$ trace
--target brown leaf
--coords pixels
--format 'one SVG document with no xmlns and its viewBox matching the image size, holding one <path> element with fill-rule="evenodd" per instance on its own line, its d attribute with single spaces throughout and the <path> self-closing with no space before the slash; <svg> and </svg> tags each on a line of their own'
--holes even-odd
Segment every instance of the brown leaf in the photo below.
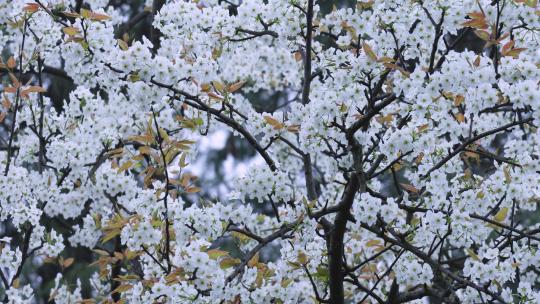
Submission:
<svg viewBox="0 0 540 304">
<path fill-rule="evenodd" d="M 300 51 L 296 51 L 295 53 L 294 51 L 294 57 L 296 61 L 301 61 L 302 59 L 302 53 Z"/>
<path fill-rule="evenodd" d="M 481 56 L 478 55 L 474 61 L 473 64 L 476 68 L 477 67 L 480 65 L 481 60 Z"/>
<path fill-rule="evenodd" d="M 207 95 L 211 98 L 215 99 L 222 100 L 225 98 L 213 92 L 208 92 Z"/>
<path fill-rule="evenodd" d="M 16 62 L 13 56 L 9 57 L 9 58 L 7 62 L 7 67 L 11 69 L 15 68 L 16 66 Z"/>
<path fill-rule="evenodd" d="M 7 110 L 9 110 L 11 107 L 11 103 L 7 96 L 4 95 L 4 98 L 2 102 L 3 107 Z"/>
<path fill-rule="evenodd" d="M 247 81 L 239 81 L 239 82 L 232 84 L 228 87 L 228 91 L 229 93 L 233 93 L 241 88 L 246 82 Z"/>
<path fill-rule="evenodd" d="M 65 260 L 64 259 L 62 266 L 64 267 L 62 268 L 67 268 L 71 266 L 74 263 L 75 259 L 73 258 L 69 258 Z"/>
<path fill-rule="evenodd" d="M 85 9 L 81 9 L 81 16 L 85 19 L 89 19 L 95 21 L 103 21 L 111 19 L 111 17 L 107 15 L 90 11 L 90 10 Z"/>
<path fill-rule="evenodd" d="M 464 96 L 457 94 L 454 98 L 454 105 L 457 106 L 461 105 L 464 101 Z"/>
<path fill-rule="evenodd" d="M 362 45 L 362 47 L 367 56 L 371 59 L 375 61 L 377 61 L 377 57 L 375 53 L 369 44 L 366 43 L 368 42 L 363 42 Z"/>
<path fill-rule="evenodd" d="M 401 188 L 402 188 L 407 191 L 411 193 L 416 194 L 420 193 L 420 190 L 412 185 L 410 184 L 400 183 Z"/>
</svg>

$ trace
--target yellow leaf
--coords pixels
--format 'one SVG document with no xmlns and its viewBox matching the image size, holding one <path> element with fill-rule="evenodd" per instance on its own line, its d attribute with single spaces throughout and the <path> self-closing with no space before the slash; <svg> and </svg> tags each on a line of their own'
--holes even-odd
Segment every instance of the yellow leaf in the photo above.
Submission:
<svg viewBox="0 0 540 304">
<path fill-rule="evenodd" d="M 62 30 L 66 35 L 71 36 L 77 35 L 80 32 L 78 28 L 69 26 L 70 27 L 64 27 Z"/>
<path fill-rule="evenodd" d="M 208 83 L 205 83 L 201 84 L 201 91 L 205 92 L 209 92 L 211 88 L 211 85 Z"/>
<path fill-rule="evenodd" d="M 113 230 L 107 233 L 102 239 L 102 243 L 105 243 L 110 240 L 119 235 L 120 235 L 121 231 L 121 229 L 113 229 Z"/>
<path fill-rule="evenodd" d="M 504 168 L 503 169 L 506 183 L 510 183 L 512 180 L 510 173 L 510 169 L 509 166 L 504 166 Z"/>
<path fill-rule="evenodd" d="M 371 1 L 362 2 L 364 1 L 358 1 L 356 5 L 357 9 L 362 10 L 370 9 L 373 5 L 374 4 L 374 0 L 369 0 Z"/>
<path fill-rule="evenodd" d="M 67 17 L 74 18 L 80 18 L 81 16 L 81 15 L 75 12 L 62 12 L 63 15 Z"/>
<path fill-rule="evenodd" d="M 207 253 L 210 259 L 216 260 L 217 259 L 223 256 L 227 256 L 228 254 L 228 252 L 222 250 L 216 249 L 210 249 L 212 250 L 208 250 Z"/>
<path fill-rule="evenodd" d="M 536 8 L 538 5 L 538 0 L 525 0 L 524 4 L 525 3 L 528 6 L 532 8 Z"/>
<path fill-rule="evenodd" d="M 518 58 L 520 53 L 528 49 L 526 48 L 514 48 L 506 53 L 505 56 L 510 56 L 514 58 Z"/>
<path fill-rule="evenodd" d="M 117 293 L 121 293 L 129 290 L 133 288 L 133 286 L 129 284 L 123 284 L 119 286 L 114 290 L 113 289 L 112 294 Z"/>
<path fill-rule="evenodd" d="M 127 43 L 123 40 L 121 39 L 117 39 L 118 44 L 121 49 L 125 51 L 129 49 L 129 47 Z"/>
<path fill-rule="evenodd" d="M 91 250 L 93 251 L 99 255 L 104 256 L 109 256 L 109 253 L 107 251 L 99 249 L 95 249 Z"/>
<path fill-rule="evenodd" d="M 469 248 L 465 249 L 466 251 L 471 257 L 472 258 L 477 261 L 480 261 L 480 259 L 476 253 L 471 249 L 467 249 Z"/>
<path fill-rule="evenodd" d="M 372 247 L 379 246 L 381 242 L 381 241 L 377 239 L 372 239 L 374 240 L 368 240 L 370 241 L 366 242 L 366 246 L 368 247 Z"/>
<path fill-rule="evenodd" d="M 303 252 L 302 251 L 298 253 L 297 261 L 302 265 L 306 265 L 308 263 L 308 259 L 307 255 Z"/>
<path fill-rule="evenodd" d="M 501 222 L 504 221 L 507 216 L 509 208 L 507 207 L 503 207 L 505 208 L 501 208 L 495 215 L 493 219 L 497 222 Z"/>
<path fill-rule="evenodd" d="M 139 257 L 139 252 L 135 251 L 131 251 L 126 249 L 125 253 L 123 254 L 125 255 L 127 260 L 131 260 L 137 257 L 138 255 Z"/>
<path fill-rule="evenodd" d="M 133 164 L 134 163 L 130 160 L 129 160 L 124 163 L 118 168 L 118 172 L 122 172 L 128 170 Z"/>
<path fill-rule="evenodd" d="M 414 162 L 418 165 L 422 162 L 424 155 L 424 153 L 422 152 L 415 158 Z"/>
<path fill-rule="evenodd" d="M 387 123 L 391 123 L 393 120 L 393 114 L 386 114 L 388 115 L 383 115 L 385 116 L 380 115 L 375 118 L 377 122 L 381 123 L 382 124 Z"/>
<path fill-rule="evenodd" d="M 215 89 L 219 91 L 221 93 L 222 93 L 226 91 L 225 85 L 222 83 L 218 81 L 212 81 L 212 83 Z"/>
<path fill-rule="evenodd" d="M 387 56 L 384 56 L 380 58 L 379 57 L 378 62 L 387 63 L 391 63 L 395 62 L 395 59 Z"/>
<path fill-rule="evenodd" d="M 240 264 L 242 262 L 238 259 L 229 257 L 226 257 L 220 261 L 220 268 L 222 269 L 226 269 Z"/>
</svg>

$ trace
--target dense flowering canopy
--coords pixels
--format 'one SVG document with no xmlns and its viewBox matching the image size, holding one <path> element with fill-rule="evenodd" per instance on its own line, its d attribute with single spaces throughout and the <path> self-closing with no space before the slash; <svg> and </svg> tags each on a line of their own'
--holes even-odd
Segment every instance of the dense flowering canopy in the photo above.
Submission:
<svg viewBox="0 0 540 304">
<path fill-rule="evenodd" d="M 148 1 L 142 15 L 153 18 L 151 33 L 136 40 L 124 34 L 136 23 L 123 9 L 103 0 L 9 0 L 0 2 L 0 45 L 3 49 L 0 119 L 5 137 L 1 140 L 0 221 L 18 233 L 0 240 L 0 270 L 4 301 L 11 303 L 34 303 L 35 281 L 21 276 L 24 265 L 48 262 L 60 263 L 62 271 L 74 262 L 65 249 L 79 247 L 91 248 L 96 272 L 90 279 L 91 297 L 83 297 L 81 279 L 70 281 L 59 272 L 49 295 L 57 303 L 312 303 L 421 303 L 425 297 L 449 303 L 539 303 L 540 227 L 536 214 L 540 196 L 540 68 L 540 13 L 537 0 L 424 0 L 355 1 L 324 11 L 317 0 Z M 197 159 L 199 138 L 225 128 L 244 140 L 258 153 L 245 172 L 231 183 L 228 197 L 203 197 L 198 194 L 203 187 L 188 168 Z M 272 113 L 264 113 L 252 106 L 257 92 L 282 93 L 289 99 Z M 58 107 L 48 90 L 59 76 L 73 83 L 68 100 Z M 479 48 L 459 49 L 464 39 L 476 38 Z M 255 200 L 274 212 L 262 212 L 248 201 Z M 58 232 L 52 222 L 64 223 L 68 228 Z M 274 257 L 259 254 L 273 247 Z"/>
</svg>

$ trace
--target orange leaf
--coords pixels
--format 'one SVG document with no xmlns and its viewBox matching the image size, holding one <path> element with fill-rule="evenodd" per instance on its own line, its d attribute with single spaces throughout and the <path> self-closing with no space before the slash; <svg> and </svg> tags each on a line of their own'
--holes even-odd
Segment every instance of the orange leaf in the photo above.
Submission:
<svg viewBox="0 0 540 304">
<path fill-rule="evenodd" d="M 515 43 L 513 40 L 510 40 L 510 41 L 503 45 L 501 52 L 504 55 L 510 50 L 512 49 Z"/>
<path fill-rule="evenodd" d="M 485 19 L 473 19 L 463 23 L 462 25 L 474 28 L 481 29 L 487 29 L 488 27 L 488 25 Z"/>
<path fill-rule="evenodd" d="M 465 122 L 465 116 L 461 113 L 458 113 L 454 114 L 454 116 L 459 123 L 461 123 Z"/>
<path fill-rule="evenodd" d="M 521 52 L 527 50 L 527 48 L 515 48 L 507 52 L 505 56 L 510 56 L 514 58 L 517 58 Z"/>
<path fill-rule="evenodd" d="M 269 124 L 276 130 L 278 130 L 284 128 L 284 124 L 280 122 L 276 119 L 271 116 L 267 116 L 269 115 L 265 116 L 264 115 L 264 120 Z"/>
<path fill-rule="evenodd" d="M 457 106 L 461 105 L 464 101 L 464 97 L 461 95 L 456 95 L 454 99 L 454 105 Z"/>
</svg>

